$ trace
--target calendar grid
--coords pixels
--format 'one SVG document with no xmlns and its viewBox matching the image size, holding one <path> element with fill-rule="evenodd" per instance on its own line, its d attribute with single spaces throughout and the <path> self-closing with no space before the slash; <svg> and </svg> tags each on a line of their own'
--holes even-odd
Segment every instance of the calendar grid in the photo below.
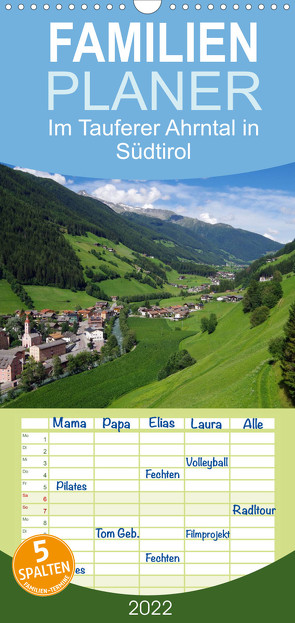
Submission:
<svg viewBox="0 0 295 623">
<path fill-rule="evenodd" d="M 183 451 L 184 467 L 184 502 L 183 506 L 184 524 L 184 554 L 183 552 L 184 560 L 184 567 L 183 580 L 184 584 L 183 587 L 183 591 L 186 592 L 186 576 L 185 572 L 186 562 L 186 540 L 185 542 L 186 534 L 185 520 L 186 514 L 186 480 L 185 476 L 186 470 L 186 461 L 185 454 L 186 456 L 185 448 L 186 450 L 185 443 L 185 436 L 184 439 Z"/>
<path fill-rule="evenodd" d="M 228 510 L 229 524 L 229 528 L 231 534 L 231 506 L 232 502 L 231 497 L 232 490 L 231 489 L 231 441 L 231 430 L 229 433 L 229 451 L 230 460 L 229 458 L 230 463 L 229 468 L 229 505 Z M 229 580 L 230 582 L 232 578 L 231 567 L 231 540 L 229 540 Z"/>
<path fill-rule="evenodd" d="M 141 493 L 140 484 L 140 435 L 139 433 L 138 440 L 138 516 L 139 530 L 140 532 L 141 524 L 141 504 L 140 495 Z M 138 555 L 138 593 L 140 596 L 141 592 L 141 585 L 140 564 L 140 560 L 141 552 L 140 543 L 140 539 L 138 539 L 138 548 L 139 546 Z"/>
<path fill-rule="evenodd" d="M 92 588 L 136 594 L 156 594 L 189 591 L 234 579 L 274 561 L 274 516 L 233 515 L 234 506 L 253 509 L 274 507 L 274 421 L 263 417 L 264 427 L 260 432 L 242 429 L 240 418 L 221 419 L 222 429 L 194 429 L 189 419 L 175 419 L 175 428 L 171 430 L 148 429 L 147 421 L 127 418 L 131 428 L 120 431 L 103 429 L 102 418 L 85 418 L 86 428 L 68 431 L 54 428 L 52 419 L 43 418 L 38 422 L 31 418 L 23 418 L 22 435 L 27 435 L 27 443 L 21 457 L 30 463 L 21 486 L 30 499 L 28 509 L 22 514 L 22 538 L 38 532 L 38 487 L 43 485 L 39 478 L 38 455 L 42 431 L 46 430 L 48 445 L 48 514 L 46 532 L 62 537 L 73 549 L 76 561 L 75 583 Z M 76 490 L 67 490 L 74 482 Z M 197 461 L 197 466 L 192 466 L 191 461 Z"/>
<path fill-rule="evenodd" d="M 95 588 L 95 525 L 93 525 L 93 543 L 92 562 L 93 566 L 92 581 L 92 587 Z M 92 465 L 93 469 L 93 491 L 95 487 L 95 437 L 93 433 L 93 461 Z M 93 520 L 95 517 L 95 497 L 93 494 L 93 509 L 92 507 L 93 515 Z"/>
</svg>

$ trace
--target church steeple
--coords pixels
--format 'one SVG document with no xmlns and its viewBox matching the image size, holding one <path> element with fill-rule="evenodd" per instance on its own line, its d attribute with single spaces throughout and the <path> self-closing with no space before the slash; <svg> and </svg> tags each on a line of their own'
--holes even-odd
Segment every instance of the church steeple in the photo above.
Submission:
<svg viewBox="0 0 295 623">
<path fill-rule="evenodd" d="M 34 345 L 38 345 L 42 343 L 42 336 L 38 333 L 35 331 L 31 332 L 30 321 L 30 313 L 26 312 L 26 317 L 24 325 L 24 332 L 22 338 L 22 346 L 25 348 L 29 348 Z"/>
<path fill-rule="evenodd" d="M 25 335 L 29 335 L 30 333 L 30 323 L 28 315 L 27 316 L 25 322 Z"/>
</svg>

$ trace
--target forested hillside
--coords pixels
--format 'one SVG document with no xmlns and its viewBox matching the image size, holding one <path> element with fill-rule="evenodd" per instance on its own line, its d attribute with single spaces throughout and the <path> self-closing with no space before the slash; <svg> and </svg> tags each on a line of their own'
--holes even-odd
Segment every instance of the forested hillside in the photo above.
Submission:
<svg viewBox="0 0 295 623">
<path fill-rule="evenodd" d="M 186 240 L 188 245 L 201 250 L 204 254 L 203 261 L 215 263 L 217 258 L 217 263 L 234 259 L 239 263 L 249 262 L 266 253 L 274 253 L 283 245 L 254 232 L 235 228 L 227 224 L 221 223 L 212 224 L 200 220 L 196 218 L 186 217 L 169 210 L 153 208 L 134 208 L 130 206 L 109 203 L 110 207 L 117 212 L 123 214 L 127 218 L 139 223 L 145 224 L 150 221 L 150 227 L 158 234 L 162 233 L 163 237 L 167 236 L 175 241 Z"/>
<path fill-rule="evenodd" d="M 226 251 L 227 254 L 247 262 L 255 260 L 260 255 L 270 252 L 274 252 L 280 248 L 280 244 L 261 235 L 250 231 L 235 228 L 227 224 L 221 223 L 212 224 L 201 221 L 197 219 L 185 218 L 181 220 L 176 220 L 178 224 L 185 228 L 189 228 L 192 235 L 197 236 L 202 240 L 204 244 L 209 243 L 222 250 Z"/>
<path fill-rule="evenodd" d="M 295 265 L 295 239 L 291 242 L 286 244 L 278 251 L 274 254 L 270 255 L 267 257 L 263 256 L 253 262 L 250 266 L 243 270 L 238 272 L 236 276 L 236 284 L 248 285 L 252 279 L 259 280 L 262 275 L 267 278 L 273 276 L 276 271 L 280 271 L 284 275 L 294 271 Z"/>
<path fill-rule="evenodd" d="M 280 245 L 265 240 L 262 236 L 223 226 L 211 229 L 192 219 L 187 219 L 186 224 L 193 227 L 180 226 L 177 221 L 149 218 L 136 214 L 121 215 L 100 201 L 91 197 L 80 195 L 49 179 L 38 177 L 0 165 L 0 264 L 4 270 L 5 278 L 29 287 L 50 286 L 77 291 L 88 290 L 90 296 L 99 297 L 99 288 L 90 291 L 89 279 L 98 283 L 106 280 L 106 275 L 113 283 L 114 293 L 122 296 L 139 294 L 139 287 L 131 287 L 135 280 L 141 282 L 142 292 L 147 295 L 149 288 L 163 287 L 163 283 L 153 280 L 150 267 L 145 269 L 145 277 L 138 273 L 139 254 L 149 256 L 178 272 L 208 276 L 214 274 L 216 265 L 223 265 L 230 260 L 236 261 L 233 252 L 240 258 L 250 253 L 250 245 L 253 253 L 257 242 L 257 255 L 262 243 L 276 249 Z M 131 252 L 129 283 L 127 274 L 124 284 L 117 282 L 126 274 L 126 266 L 120 266 L 120 258 L 99 264 L 86 258 L 83 265 L 79 251 L 68 237 L 83 239 L 88 236 L 95 236 L 102 240 L 107 240 L 110 246 L 123 245 Z M 230 245 L 226 249 L 226 240 L 221 237 L 225 229 L 230 231 Z M 95 273 L 89 278 L 91 269 Z M 220 237 L 216 236 L 217 231 L 221 232 Z M 209 234 L 212 230 L 212 240 Z"/>
<path fill-rule="evenodd" d="M 114 213 L 109 207 L 94 199 L 80 196 L 51 180 L 37 177 L 0 165 L 0 216 L 1 220 L 0 239 L 0 261 L 20 283 L 32 285 L 55 285 L 62 288 L 84 289 L 85 285 L 82 268 L 78 258 L 70 244 L 64 237 L 65 233 L 73 235 L 86 235 L 88 231 L 98 236 L 104 237 L 115 243 L 121 242 L 134 251 L 154 256 L 170 264 L 179 256 L 191 260 L 199 261 L 198 250 L 177 243 L 169 248 L 160 242 L 160 235 L 143 225 L 130 223 L 122 217 Z"/>
</svg>

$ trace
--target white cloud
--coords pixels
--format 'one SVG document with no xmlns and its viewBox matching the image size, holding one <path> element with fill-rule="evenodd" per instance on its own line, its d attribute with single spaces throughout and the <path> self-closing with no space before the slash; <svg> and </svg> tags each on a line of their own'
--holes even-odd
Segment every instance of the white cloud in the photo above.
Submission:
<svg viewBox="0 0 295 623">
<path fill-rule="evenodd" d="M 148 186 L 150 185 L 136 187 L 132 185 L 122 185 L 119 187 L 113 183 L 107 183 L 92 190 L 92 195 L 101 200 L 129 205 L 133 207 L 152 208 L 154 203 L 160 200 L 163 201 L 168 200 L 168 196 L 162 193 L 160 189 L 156 186 Z"/>
<path fill-rule="evenodd" d="M 210 215 L 208 212 L 204 212 L 199 215 L 200 220 L 204 221 L 204 222 L 212 224 L 216 224 L 218 222 L 216 218 L 211 216 Z"/>
<path fill-rule="evenodd" d="M 265 237 L 270 239 L 271 240 L 275 240 L 279 233 L 278 230 L 272 229 L 273 228 L 268 228 L 266 233 L 264 233 L 264 235 Z"/>
<path fill-rule="evenodd" d="M 60 184 L 65 185 L 66 183 L 66 178 L 62 175 L 57 173 L 53 174 L 36 170 L 26 168 L 18 167 L 14 167 L 14 170 L 16 170 L 31 174 L 37 177 L 52 179 Z M 69 180 L 69 183 L 72 184 L 74 180 Z"/>
</svg>

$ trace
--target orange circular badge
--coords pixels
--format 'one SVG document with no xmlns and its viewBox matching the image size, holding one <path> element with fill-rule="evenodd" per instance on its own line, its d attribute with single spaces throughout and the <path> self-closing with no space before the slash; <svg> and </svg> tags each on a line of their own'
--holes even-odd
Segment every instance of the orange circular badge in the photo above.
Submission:
<svg viewBox="0 0 295 623">
<path fill-rule="evenodd" d="M 42 596 L 48 596 L 56 594 L 60 592 L 70 583 L 75 571 L 75 562 L 73 554 L 71 550 L 65 542 L 56 536 L 40 534 L 29 538 L 22 542 L 14 554 L 12 562 L 12 567 L 15 579 L 22 588 L 33 595 Z"/>
</svg>

